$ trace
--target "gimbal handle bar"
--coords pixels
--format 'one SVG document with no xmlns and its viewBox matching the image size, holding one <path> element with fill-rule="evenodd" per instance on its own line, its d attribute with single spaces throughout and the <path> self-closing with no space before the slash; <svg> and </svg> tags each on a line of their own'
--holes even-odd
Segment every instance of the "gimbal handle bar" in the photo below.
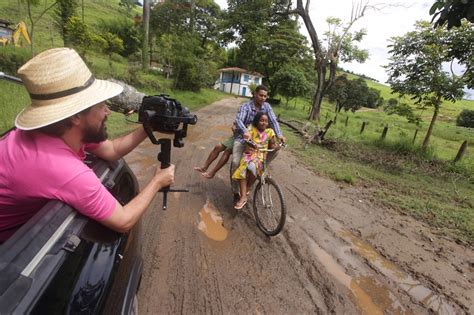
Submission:
<svg viewBox="0 0 474 315">
<path fill-rule="evenodd" d="M 158 154 L 157 158 L 161 163 L 160 167 L 161 169 L 165 169 L 169 167 L 170 166 L 171 154 L 171 139 L 166 138 L 162 138 L 157 141 L 161 146 L 161 150 Z M 189 192 L 189 190 L 187 189 L 170 189 L 170 186 L 167 186 L 160 189 L 160 192 L 163 192 L 163 205 L 162 209 L 165 210 L 167 209 L 167 193 L 170 192 Z"/>
</svg>

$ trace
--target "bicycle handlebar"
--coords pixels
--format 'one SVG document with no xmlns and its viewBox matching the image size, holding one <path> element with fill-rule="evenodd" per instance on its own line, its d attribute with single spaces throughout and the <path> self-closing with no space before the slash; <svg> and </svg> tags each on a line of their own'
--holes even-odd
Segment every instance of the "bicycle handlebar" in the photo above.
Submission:
<svg viewBox="0 0 474 315">
<path fill-rule="evenodd" d="M 258 150 L 256 151 L 265 152 L 272 152 L 277 150 L 276 148 L 270 149 L 263 149 L 259 148 L 257 144 L 251 140 L 248 140 L 244 139 L 245 143 L 251 147 L 252 148 Z M 287 144 L 283 142 L 280 142 L 276 145 L 280 148 L 286 148 Z"/>
</svg>

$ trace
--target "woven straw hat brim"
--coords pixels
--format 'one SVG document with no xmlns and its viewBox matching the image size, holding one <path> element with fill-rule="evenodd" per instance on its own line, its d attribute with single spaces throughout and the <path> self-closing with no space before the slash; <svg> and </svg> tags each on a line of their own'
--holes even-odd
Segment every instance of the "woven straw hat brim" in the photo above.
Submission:
<svg viewBox="0 0 474 315">
<path fill-rule="evenodd" d="M 51 100 L 33 100 L 32 104 L 18 114 L 15 121 L 15 125 L 18 129 L 25 130 L 30 130 L 37 129 L 55 123 L 80 112 L 85 109 L 111 98 L 121 93 L 123 89 L 123 87 L 115 83 L 108 81 L 96 79 L 93 84 L 84 90 L 75 94 Z"/>
</svg>

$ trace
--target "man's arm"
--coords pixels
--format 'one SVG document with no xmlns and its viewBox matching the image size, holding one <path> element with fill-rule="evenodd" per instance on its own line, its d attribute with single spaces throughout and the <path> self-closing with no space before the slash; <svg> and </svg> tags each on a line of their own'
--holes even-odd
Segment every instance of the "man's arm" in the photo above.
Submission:
<svg viewBox="0 0 474 315">
<path fill-rule="evenodd" d="M 174 172 L 175 168 L 172 164 L 169 168 L 163 169 L 157 168 L 155 175 L 142 191 L 133 199 L 123 207 L 117 202 L 114 210 L 111 215 L 106 219 L 99 222 L 104 225 L 118 232 L 124 233 L 130 230 L 140 218 L 148 207 L 158 191 L 162 188 L 171 185 L 174 181 Z"/>
<path fill-rule="evenodd" d="M 105 160 L 110 161 L 114 161 L 119 159 L 127 154 L 131 151 L 147 137 L 146 133 L 142 127 L 139 127 L 132 132 L 124 136 L 111 140 L 107 140 L 101 143 L 99 147 L 93 150 L 91 150 L 93 154 Z"/>
</svg>

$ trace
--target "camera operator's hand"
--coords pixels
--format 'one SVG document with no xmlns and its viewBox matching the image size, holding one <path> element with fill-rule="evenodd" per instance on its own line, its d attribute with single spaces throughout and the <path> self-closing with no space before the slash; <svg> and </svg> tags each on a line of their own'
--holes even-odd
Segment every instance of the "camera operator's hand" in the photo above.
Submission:
<svg viewBox="0 0 474 315">
<path fill-rule="evenodd" d="M 161 188 L 168 186 L 169 186 L 174 183 L 174 179 L 175 167 L 172 163 L 168 168 L 164 169 L 162 169 L 158 166 L 155 173 L 154 179 L 160 184 Z"/>
</svg>

